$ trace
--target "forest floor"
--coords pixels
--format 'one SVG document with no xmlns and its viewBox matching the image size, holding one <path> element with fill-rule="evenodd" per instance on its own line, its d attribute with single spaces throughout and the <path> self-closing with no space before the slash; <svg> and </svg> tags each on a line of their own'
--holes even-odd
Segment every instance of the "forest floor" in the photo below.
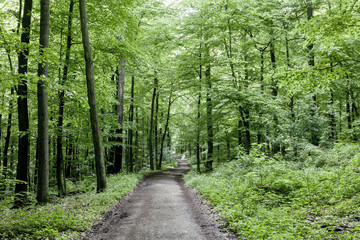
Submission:
<svg viewBox="0 0 360 240">
<path fill-rule="evenodd" d="M 105 214 L 101 222 L 97 223 L 86 235 L 83 239 L 119 239 L 133 240 L 137 239 L 142 240 L 146 239 L 150 240 L 155 239 L 189 240 L 212 239 L 216 240 L 227 239 L 237 239 L 233 234 L 222 230 L 222 221 L 193 189 L 185 187 L 183 181 L 183 175 L 191 168 L 185 160 L 176 157 L 178 164 L 177 168 L 152 174 L 146 177 L 133 192 L 119 202 L 112 210 Z"/>
</svg>

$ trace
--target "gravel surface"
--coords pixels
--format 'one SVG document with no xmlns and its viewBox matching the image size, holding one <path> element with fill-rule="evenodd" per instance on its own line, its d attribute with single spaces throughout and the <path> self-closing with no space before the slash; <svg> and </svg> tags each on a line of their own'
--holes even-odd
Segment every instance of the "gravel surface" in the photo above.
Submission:
<svg viewBox="0 0 360 240">
<path fill-rule="evenodd" d="M 133 192 L 119 202 L 112 210 L 105 214 L 102 220 L 91 229 L 83 239 L 110 240 L 151 240 L 155 239 L 172 240 L 207 240 L 237 239 L 232 233 L 221 231 L 222 221 L 194 190 L 185 187 L 183 182 L 182 177 L 190 168 L 185 160 L 175 157 L 178 163 L 178 167 L 171 170 L 159 172 L 146 177 Z"/>
</svg>

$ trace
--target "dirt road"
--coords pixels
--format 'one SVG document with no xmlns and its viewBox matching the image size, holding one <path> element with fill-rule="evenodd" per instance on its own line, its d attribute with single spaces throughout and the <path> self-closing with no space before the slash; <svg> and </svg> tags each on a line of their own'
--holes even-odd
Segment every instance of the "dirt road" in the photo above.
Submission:
<svg viewBox="0 0 360 240">
<path fill-rule="evenodd" d="M 106 214 L 103 221 L 94 226 L 92 230 L 84 239 L 123 240 L 151 240 L 155 239 L 172 240 L 207 240 L 236 239 L 232 234 L 221 232 L 220 229 L 219 219 L 206 205 L 202 203 L 202 199 L 190 189 L 184 187 L 182 179 L 183 174 L 191 168 L 184 160 L 177 158 L 178 163 L 178 167 L 172 170 L 160 172 L 147 177 L 132 194 L 120 201 L 118 205 L 111 211 Z"/>
</svg>

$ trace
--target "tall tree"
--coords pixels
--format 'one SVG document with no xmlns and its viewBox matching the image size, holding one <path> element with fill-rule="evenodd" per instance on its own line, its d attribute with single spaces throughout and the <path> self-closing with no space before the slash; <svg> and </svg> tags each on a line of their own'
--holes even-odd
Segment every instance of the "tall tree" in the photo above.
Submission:
<svg viewBox="0 0 360 240">
<path fill-rule="evenodd" d="M 64 165 L 63 146 L 63 121 L 64 117 L 65 97 L 65 92 L 64 88 L 68 77 L 68 72 L 70 61 L 70 57 L 72 42 L 72 22 L 73 8 L 75 3 L 74 0 L 70 0 L 68 23 L 67 40 L 65 57 L 65 61 L 63 69 L 63 73 L 60 84 L 62 87 L 58 93 L 59 97 L 59 104 L 58 123 L 57 127 L 58 127 L 57 139 L 56 164 L 56 176 L 57 182 L 58 192 L 60 196 L 64 196 L 66 193 L 65 169 Z"/>
<path fill-rule="evenodd" d="M 16 178 L 18 181 L 15 187 L 15 196 L 14 207 L 19 207 L 25 204 L 27 199 L 26 193 L 27 191 L 28 171 L 29 161 L 29 150 L 30 146 L 29 137 L 29 127 L 28 104 L 28 81 L 26 76 L 28 71 L 28 61 L 30 37 L 30 32 L 32 9 L 32 0 L 25 0 L 24 5 L 24 11 L 22 19 L 22 29 L 21 40 L 23 49 L 21 49 L 18 59 L 18 73 L 21 79 L 17 89 L 17 93 L 18 97 L 17 101 L 18 105 L 18 119 L 19 131 L 18 152 L 17 173 Z"/>
<path fill-rule="evenodd" d="M 45 203 L 49 201 L 49 147 L 48 114 L 48 98 L 47 89 L 45 84 L 45 80 L 48 74 L 48 61 L 46 56 L 46 52 L 49 47 L 49 38 L 50 32 L 49 28 L 50 8 L 50 0 L 41 0 L 40 11 L 40 56 L 41 58 L 38 65 L 38 77 L 39 77 L 37 86 L 38 106 L 38 145 L 39 167 L 38 176 L 37 199 L 38 203 Z"/>
<path fill-rule="evenodd" d="M 122 168 L 123 148 L 123 135 L 122 137 L 123 131 L 123 126 L 124 104 L 124 95 L 125 73 L 125 64 L 126 64 L 125 60 L 121 60 L 119 68 L 117 70 L 117 115 L 118 127 L 116 131 L 117 135 L 118 133 L 117 142 L 118 142 L 115 148 L 115 153 L 114 172 L 116 173 L 120 172 Z"/>
<path fill-rule="evenodd" d="M 87 17 L 86 12 L 86 4 L 85 0 L 79 0 L 79 5 L 83 46 L 84 50 L 84 55 L 86 66 L 86 75 L 87 85 L 88 101 L 90 108 L 90 118 L 92 131 L 92 135 L 95 155 L 95 162 L 97 181 L 97 191 L 100 192 L 106 189 L 106 180 L 104 159 L 99 125 L 97 108 L 96 104 L 95 87 L 95 83 L 93 69 L 93 62 L 91 52 L 91 46 L 89 38 L 88 29 Z"/>
<path fill-rule="evenodd" d="M 158 91 L 156 95 L 155 106 L 155 114 L 154 131 L 154 156 L 156 169 L 159 166 L 158 161 L 159 160 L 158 157 L 158 123 L 159 105 L 159 92 L 161 91 Z M 157 170 L 159 170 L 158 168 Z"/>
<path fill-rule="evenodd" d="M 131 78 L 131 99 L 129 113 L 129 121 L 131 125 L 130 129 L 129 130 L 129 137 L 128 135 L 129 141 L 129 162 L 128 160 L 129 166 L 129 172 L 133 172 L 134 161 L 134 157 L 133 134 L 133 129 L 134 111 L 134 92 L 135 78 L 133 75 Z"/>
<path fill-rule="evenodd" d="M 169 90 L 171 91 L 170 94 L 168 104 L 167 114 L 166 121 L 164 129 L 165 129 L 161 139 L 160 148 L 160 153 L 158 165 L 157 169 L 161 170 L 162 166 L 162 161 L 164 149 L 164 144 L 166 136 L 168 129 L 170 117 L 170 112 L 172 101 L 172 89 Z"/>
<path fill-rule="evenodd" d="M 207 128 L 207 136 L 208 154 L 208 158 L 205 164 L 205 168 L 207 172 L 212 170 L 213 156 L 213 141 L 214 137 L 213 128 L 213 118 L 212 114 L 213 108 L 212 97 L 212 93 L 211 68 L 211 64 L 212 63 L 208 62 L 206 66 L 206 70 L 205 72 L 207 87 L 206 98 Z M 206 46 L 206 57 L 207 61 L 211 61 L 210 60 L 210 53 L 209 46 Z"/>
<path fill-rule="evenodd" d="M 197 112 L 197 126 L 196 145 L 196 156 L 197 168 L 197 172 L 201 172 L 200 166 L 201 162 L 200 155 L 200 139 L 201 125 L 200 120 L 201 122 L 201 92 L 202 86 L 201 88 L 202 80 L 202 60 L 201 45 L 200 43 L 200 47 L 199 62 L 200 62 L 199 67 L 199 72 L 198 70 L 199 78 L 199 88 L 198 93 Z"/>
<path fill-rule="evenodd" d="M 152 137 L 154 121 L 154 114 L 155 100 L 157 93 L 158 80 L 156 76 L 155 75 L 154 82 L 153 94 L 152 97 L 150 119 L 150 125 L 148 143 L 149 150 L 150 164 L 150 169 L 153 170 L 154 170 L 154 166 L 153 147 L 153 141 Z"/>
</svg>

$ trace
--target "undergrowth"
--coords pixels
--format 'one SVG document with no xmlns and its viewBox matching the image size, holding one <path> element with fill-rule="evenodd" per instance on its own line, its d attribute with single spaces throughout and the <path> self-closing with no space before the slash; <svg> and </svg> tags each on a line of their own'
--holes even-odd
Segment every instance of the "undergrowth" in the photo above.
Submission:
<svg viewBox="0 0 360 240">
<path fill-rule="evenodd" d="M 226 222 L 228 228 L 237 233 L 240 239 L 360 239 L 360 146 L 355 144 L 338 144 L 334 149 L 325 151 L 313 148 L 303 149 L 301 153 L 302 158 L 295 161 L 290 161 L 280 156 L 272 158 L 264 155 L 260 151 L 255 149 L 248 155 L 240 152 L 238 159 L 219 166 L 214 172 L 207 174 L 199 174 L 193 171 L 184 177 L 187 185 L 194 188 L 208 200 L 222 216 Z"/>
<path fill-rule="evenodd" d="M 70 195 L 64 198 L 56 197 L 56 190 L 51 187 L 51 200 L 49 204 L 43 206 L 35 205 L 35 193 L 28 193 L 30 205 L 21 209 L 11 209 L 13 202 L 13 196 L 10 194 L 4 199 L 0 201 L 0 239 L 76 239 L 93 224 L 100 219 L 102 215 L 112 208 L 117 202 L 120 199 L 133 190 L 136 185 L 143 176 L 152 172 L 145 165 L 143 171 L 138 173 L 109 175 L 107 179 L 107 187 L 105 191 L 101 193 L 96 193 L 96 175 L 88 176 L 81 181 L 73 182 L 67 179 L 67 189 Z M 177 166 L 176 161 L 167 148 L 164 152 L 163 169 L 169 169 Z"/>
<path fill-rule="evenodd" d="M 143 175 L 140 172 L 135 174 L 121 174 L 113 175 L 108 177 L 108 186 L 105 192 L 100 193 L 96 193 L 96 181 L 95 176 L 89 177 L 75 185 L 68 185 L 73 192 L 79 192 L 81 193 L 63 198 L 52 197 L 51 203 L 44 206 L 30 205 L 22 209 L 11 209 L 12 199 L 8 198 L 0 202 L 0 239 L 75 239 L 79 237 L 81 233 L 89 229 L 94 222 L 101 218 L 102 215 L 115 205 L 118 200 L 123 197 L 134 188 Z"/>
</svg>

